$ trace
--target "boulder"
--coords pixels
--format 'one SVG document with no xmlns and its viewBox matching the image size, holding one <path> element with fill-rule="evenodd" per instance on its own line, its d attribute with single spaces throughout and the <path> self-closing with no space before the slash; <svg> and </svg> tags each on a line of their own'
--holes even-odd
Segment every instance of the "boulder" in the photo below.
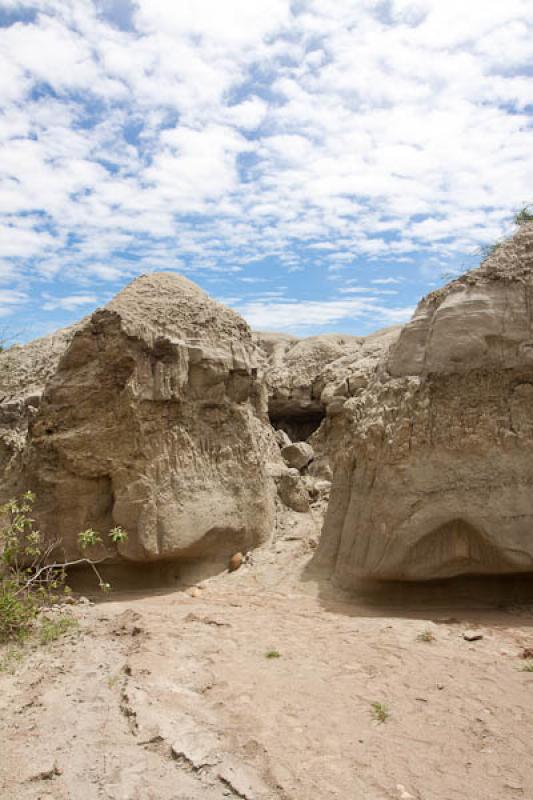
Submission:
<svg viewBox="0 0 533 800">
<path fill-rule="evenodd" d="M 82 323 L 55 347 L 38 387 L 42 395 L 38 408 L 21 427 L 17 464 L 4 458 L 4 470 L 10 472 L 2 491 L 9 492 L 15 486 L 30 486 L 37 494 L 35 515 L 41 529 L 62 544 L 69 559 L 79 555 L 77 533 L 89 527 L 104 533 L 114 525 L 122 526 L 130 537 L 111 552 L 114 557 L 143 562 L 165 559 L 217 557 L 225 560 L 237 551 L 245 551 L 266 539 L 273 525 L 275 486 L 266 474 L 266 462 L 280 457 L 268 420 L 266 392 L 257 366 L 257 354 L 247 324 L 234 312 L 214 302 L 198 286 L 170 272 L 139 277 L 108 304 Z M 7 358 L 24 359 L 35 350 L 35 344 L 1 355 L 0 364 Z"/>
<path fill-rule="evenodd" d="M 297 469 L 290 469 L 280 476 L 278 483 L 278 490 L 280 498 L 287 507 L 295 511 L 304 513 L 310 510 L 310 501 L 309 494 L 302 478 Z"/>
<path fill-rule="evenodd" d="M 533 304 L 533 225 L 527 223 L 480 266 L 425 298 L 388 353 L 382 358 L 361 391 L 347 399 L 338 417 L 332 492 L 317 561 L 329 565 L 339 581 L 347 587 L 359 578 L 422 580 L 468 574 L 532 572 L 533 568 L 533 334 L 531 311 Z"/>
<path fill-rule="evenodd" d="M 283 447 L 281 451 L 282 458 L 289 467 L 299 470 L 303 469 L 314 459 L 314 452 L 312 446 L 305 442 L 295 442 Z"/>
</svg>

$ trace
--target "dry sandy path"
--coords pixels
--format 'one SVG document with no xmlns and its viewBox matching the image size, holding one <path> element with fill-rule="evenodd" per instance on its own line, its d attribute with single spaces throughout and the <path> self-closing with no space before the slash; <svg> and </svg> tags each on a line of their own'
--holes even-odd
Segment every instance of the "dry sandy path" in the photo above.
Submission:
<svg viewBox="0 0 533 800">
<path fill-rule="evenodd" d="M 28 653 L 13 673 L 0 673 L 0 797 L 8 800 L 189 800 L 233 797 L 292 800 L 410 800 L 500 800 L 533 797 L 533 673 L 522 672 L 521 649 L 533 645 L 533 618 L 527 608 L 463 613 L 458 608 L 409 612 L 401 606 L 391 610 L 354 605 L 292 575 L 281 575 L 264 564 L 210 580 L 194 598 L 184 591 L 124 595 L 97 605 L 75 607 L 81 631 Z M 391 715 L 381 724 L 373 718 L 371 703 L 383 703 Z M 469 644 L 461 634 L 475 624 L 484 638 Z M 419 641 L 416 636 L 428 629 L 436 638 L 431 642 Z M 276 650 L 280 657 L 267 658 L 266 653 Z"/>
</svg>

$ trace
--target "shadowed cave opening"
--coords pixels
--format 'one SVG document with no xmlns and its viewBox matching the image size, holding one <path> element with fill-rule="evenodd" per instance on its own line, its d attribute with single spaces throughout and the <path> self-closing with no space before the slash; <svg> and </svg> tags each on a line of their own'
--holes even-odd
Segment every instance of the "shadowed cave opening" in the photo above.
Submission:
<svg viewBox="0 0 533 800">
<path fill-rule="evenodd" d="M 271 410 L 269 412 L 269 416 L 272 427 L 276 430 L 281 430 L 285 432 L 293 442 L 304 441 L 308 439 L 317 431 L 325 417 L 325 411 L 315 409 L 311 411 L 296 411 L 288 413 L 282 413 Z"/>
</svg>

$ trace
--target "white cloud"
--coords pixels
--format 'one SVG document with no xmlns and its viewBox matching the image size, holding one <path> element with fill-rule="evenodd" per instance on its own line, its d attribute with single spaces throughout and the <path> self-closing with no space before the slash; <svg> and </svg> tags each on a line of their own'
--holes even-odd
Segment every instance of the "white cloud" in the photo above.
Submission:
<svg viewBox="0 0 533 800">
<path fill-rule="evenodd" d="M 238 305 L 238 309 L 252 327 L 258 330 L 303 330 L 314 327 L 329 326 L 367 317 L 369 316 L 379 324 L 393 324 L 406 322 L 414 311 L 413 307 L 389 308 L 376 304 L 376 298 L 360 297 L 339 300 L 284 302 L 254 301 Z"/>
<path fill-rule="evenodd" d="M 51 297 L 45 294 L 46 300 L 41 307 L 46 311 L 53 311 L 59 309 L 66 311 L 74 311 L 81 307 L 91 305 L 93 306 L 97 304 L 98 298 L 93 295 L 80 295 L 82 294 L 59 297 Z"/>
<path fill-rule="evenodd" d="M 26 293 L 18 290 L 0 289 L 0 317 L 4 317 L 13 313 L 16 309 L 16 307 L 23 305 L 28 301 L 28 297 Z"/>
<path fill-rule="evenodd" d="M 309 254 L 330 267 L 334 279 L 356 260 L 400 261 L 418 253 L 442 252 L 443 258 L 502 236 L 514 207 L 531 200 L 532 149 L 530 109 L 533 89 L 528 69 L 533 60 L 533 40 L 529 0 L 470 0 L 391 0 L 390 4 L 367 0 L 311 0 L 295 4 L 285 0 L 182 0 L 136 0 L 130 30 L 111 23 L 112 0 L 98 6 L 91 0 L 3 0 L 11 10 L 35 7 L 35 19 L 0 29 L 0 246 L 2 259 L 36 276 L 58 281 L 64 277 L 90 288 L 91 281 L 116 281 L 141 269 L 244 270 L 251 260 L 273 255 L 290 271 L 305 268 Z"/>
</svg>

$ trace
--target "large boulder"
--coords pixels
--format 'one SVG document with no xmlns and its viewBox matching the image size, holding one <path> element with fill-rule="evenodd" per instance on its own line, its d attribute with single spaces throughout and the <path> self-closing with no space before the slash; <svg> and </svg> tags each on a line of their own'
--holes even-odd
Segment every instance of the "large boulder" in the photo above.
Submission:
<svg viewBox="0 0 533 800">
<path fill-rule="evenodd" d="M 314 458 L 314 452 L 312 446 L 306 442 L 294 442 L 286 445 L 282 448 L 281 453 L 282 457 L 287 465 L 298 470 L 304 469 Z"/>
<path fill-rule="evenodd" d="M 118 524 L 130 534 L 115 556 L 140 561 L 218 556 L 223 557 L 260 543 L 270 534 L 273 522 L 275 486 L 264 470 L 266 463 L 279 458 L 279 450 L 268 422 L 265 390 L 257 368 L 256 353 L 248 326 L 236 313 L 212 301 L 198 286 L 175 274 L 161 273 L 138 278 L 105 307 L 96 312 L 56 347 L 60 357 L 52 359 L 37 394 L 43 394 L 29 418 L 22 456 L 14 469 L 13 458 L 4 458 L 7 479 L 2 492 L 29 485 L 37 494 L 36 519 L 43 530 L 64 545 L 68 559 L 78 556 L 77 533 L 89 527 L 103 532 Z"/>
<path fill-rule="evenodd" d="M 533 572 L 533 247 L 533 225 L 523 225 L 512 239 L 503 244 L 479 267 L 424 299 L 365 387 L 344 403 L 339 431 L 332 494 L 317 561 L 328 563 L 343 586 L 362 576 L 383 579 L 431 579 L 463 574 Z"/>
</svg>

